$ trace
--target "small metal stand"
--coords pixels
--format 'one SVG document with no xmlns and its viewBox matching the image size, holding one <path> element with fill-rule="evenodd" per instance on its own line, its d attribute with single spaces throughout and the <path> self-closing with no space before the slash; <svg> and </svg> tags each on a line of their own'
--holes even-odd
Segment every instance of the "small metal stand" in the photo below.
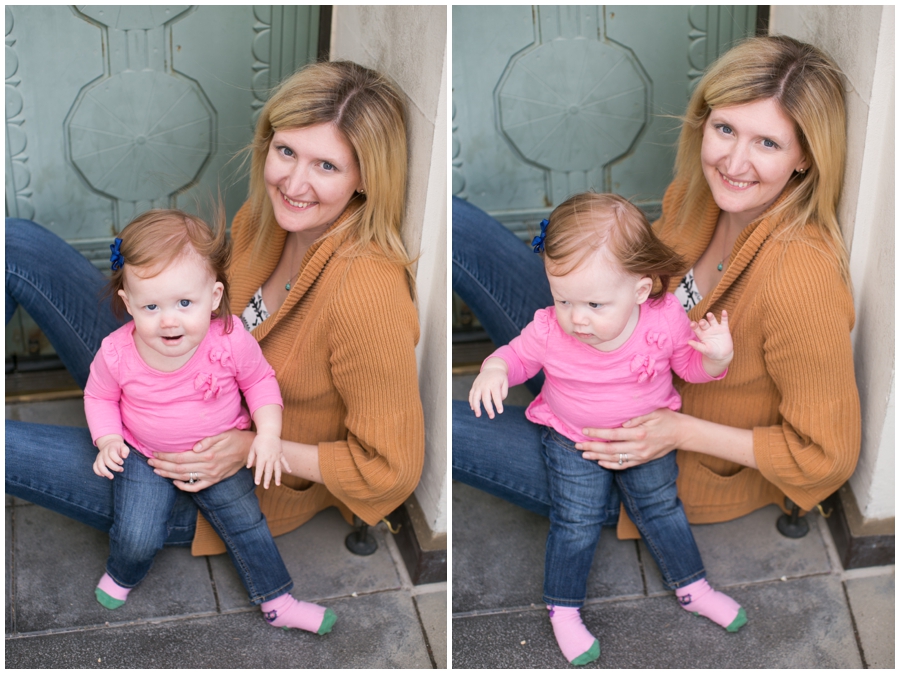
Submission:
<svg viewBox="0 0 900 674">
<path fill-rule="evenodd" d="M 799 515 L 800 507 L 787 498 L 785 500 L 785 506 L 791 510 L 791 515 L 783 514 L 777 520 L 776 525 L 779 532 L 783 535 L 790 538 L 803 538 L 809 531 L 809 525 L 805 518 Z"/>
<path fill-rule="evenodd" d="M 362 556 L 367 556 L 372 554 L 377 550 L 378 546 L 376 539 L 368 532 L 368 525 L 358 517 L 354 516 L 354 522 L 356 529 L 347 536 L 345 540 L 346 547 L 354 554 Z"/>
</svg>

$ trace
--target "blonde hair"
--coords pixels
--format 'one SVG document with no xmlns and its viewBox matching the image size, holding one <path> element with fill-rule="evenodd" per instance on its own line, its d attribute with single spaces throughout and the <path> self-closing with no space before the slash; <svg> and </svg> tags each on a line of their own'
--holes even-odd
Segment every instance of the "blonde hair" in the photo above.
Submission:
<svg viewBox="0 0 900 674">
<path fill-rule="evenodd" d="M 623 197 L 613 194 L 601 194 L 586 192 L 571 197 L 561 204 L 551 213 L 546 230 L 543 254 L 548 273 L 555 276 L 564 276 L 580 266 L 589 256 L 602 249 L 606 250 L 625 272 L 640 277 L 649 277 L 655 282 L 649 299 L 658 299 L 665 295 L 671 278 L 679 275 L 687 269 L 684 259 L 658 239 L 643 212 Z"/>
<path fill-rule="evenodd" d="M 148 270 L 155 269 L 158 274 L 174 261 L 193 252 L 205 261 L 211 274 L 223 285 L 223 293 L 218 308 L 213 312 L 214 316 L 224 318 L 226 333 L 232 330 L 232 321 L 226 272 L 230 261 L 231 247 L 226 235 L 226 224 L 223 210 L 217 209 L 214 216 L 215 226 L 214 230 L 200 218 L 175 209 L 154 209 L 141 214 L 125 227 L 119 236 L 121 242 L 119 249 L 125 263 L 113 272 L 106 288 L 106 294 L 110 299 L 114 314 L 121 320 L 127 309 L 117 291 L 124 289 L 125 268 Z"/>
<path fill-rule="evenodd" d="M 785 36 L 748 38 L 720 57 L 709 69 L 697 85 L 684 116 L 675 166 L 676 179 L 687 183 L 686 197 L 678 217 L 682 223 L 698 219 L 711 194 L 703 172 L 700 159 L 704 127 L 711 110 L 772 98 L 794 123 L 802 152 L 809 165 L 805 173 L 794 173 L 785 188 L 786 196 L 770 214 L 785 222 L 784 235 L 796 237 L 807 223 L 814 223 L 822 229 L 826 243 L 838 260 L 842 277 L 849 283 L 848 259 L 836 213 L 841 191 L 846 151 L 845 106 L 841 71 L 832 60 L 816 47 Z"/>
<path fill-rule="evenodd" d="M 405 269 L 411 295 L 415 298 L 415 282 L 412 273 L 412 262 L 401 239 L 401 225 L 405 202 L 408 163 L 405 112 L 402 98 L 395 86 L 383 74 L 348 61 L 336 61 L 308 65 L 284 81 L 261 110 L 250 150 L 251 162 L 249 198 L 259 225 L 257 247 L 263 243 L 277 226 L 264 178 L 265 165 L 270 143 L 276 130 L 304 128 L 320 124 L 333 124 L 352 148 L 359 166 L 364 194 L 356 194 L 350 201 L 358 205 L 341 224 L 325 236 L 346 235 L 351 243 L 349 254 L 362 255 L 373 244 L 391 260 Z"/>
</svg>

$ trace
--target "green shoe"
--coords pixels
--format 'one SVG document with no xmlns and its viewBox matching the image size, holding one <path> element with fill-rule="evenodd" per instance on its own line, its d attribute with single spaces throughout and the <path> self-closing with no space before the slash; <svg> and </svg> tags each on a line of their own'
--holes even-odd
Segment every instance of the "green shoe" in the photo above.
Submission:
<svg viewBox="0 0 900 674">
<path fill-rule="evenodd" d="M 329 633 L 335 623 L 337 618 L 335 613 L 330 608 L 325 611 L 322 623 L 316 634 L 323 635 Z"/>
<path fill-rule="evenodd" d="M 746 624 L 748 620 L 746 614 L 745 610 L 741 607 L 736 617 L 732 623 L 726 627 L 726 631 L 731 632 L 737 632 L 742 626 Z"/>
<path fill-rule="evenodd" d="M 124 605 L 125 601 L 123 600 L 115 599 L 99 588 L 95 588 L 95 595 L 99 603 L 106 608 L 112 610 L 116 609 Z"/>
<path fill-rule="evenodd" d="M 571 664 L 575 666 L 581 666 L 597 660 L 600 655 L 600 648 L 598 640 L 596 638 L 589 650 L 571 661 Z"/>
</svg>

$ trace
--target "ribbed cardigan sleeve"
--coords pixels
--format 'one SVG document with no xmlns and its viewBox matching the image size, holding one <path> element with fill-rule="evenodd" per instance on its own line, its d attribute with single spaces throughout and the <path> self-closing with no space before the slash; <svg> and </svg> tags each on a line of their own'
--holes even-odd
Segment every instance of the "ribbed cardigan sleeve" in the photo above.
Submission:
<svg viewBox="0 0 900 674">
<path fill-rule="evenodd" d="M 851 294 L 842 281 L 832 258 L 811 244 L 792 246 L 792 252 L 782 256 L 758 301 L 765 303 L 763 318 L 765 368 L 781 395 L 778 409 L 783 421 L 779 425 L 753 428 L 754 453 L 760 472 L 802 508 L 809 509 L 838 489 L 851 475 L 856 465 L 860 448 L 860 405 L 854 374 L 850 337 L 854 316 Z"/>
<path fill-rule="evenodd" d="M 328 308 L 328 349 L 333 384 L 346 408 L 345 421 L 347 440 L 319 443 L 319 464 L 325 484 L 330 492 L 368 523 L 373 524 L 402 503 L 418 484 L 424 461 L 424 419 L 418 388 L 415 346 L 418 339 L 418 321 L 402 269 L 383 259 L 359 258 L 350 262 Z"/>
</svg>

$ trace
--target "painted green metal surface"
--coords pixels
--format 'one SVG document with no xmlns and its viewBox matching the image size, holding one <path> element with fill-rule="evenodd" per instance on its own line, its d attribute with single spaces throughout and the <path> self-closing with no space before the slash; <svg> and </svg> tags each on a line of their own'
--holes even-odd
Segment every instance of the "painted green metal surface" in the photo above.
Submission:
<svg viewBox="0 0 900 674">
<path fill-rule="evenodd" d="M 208 215 L 210 204 L 222 190 L 229 222 L 246 197 L 247 181 L 236 154 L 250 142 L 256 117 L 273 87 L 286 76 L 317 57 L 320 6 L 6 6 L 6 10 L 6 215 L 35 220 L 66 239 L 98 267 L 108 268 L 109 240 L 137 214 L 154 207 L 176 207 Z M 6 330 L 7 355 L 50 351 L 45 339 L 33 340 L 34 325 L 19 311 Z"/>
<path fill-rule="evenodd" d="M 653 214 L 671 177 L 678 123 L 673 117 L 683 113 L 691 87 L 707 65 L 737 40 L 755 32 L 756 6 L 458 6 L 453 9 L 453 192 L 491 213 L 525 239 L 537 223 L 570 194 L 589 189 L 616 192 L 632 199 Z"/>
<path fill-rule="evenodd" d="M 525 241 L 535 235 L 540 221 L 570 195 L 590 189 L 621 194 L 641 206 L 652 219 L 658 216 L 664 191 L 671 180 L 679 125 L 692 88 L 707 66 L 737 41 L 755 33 L 756 6 L 626 6 L 454 6 L 453 16 L 452 192 L 486 210 Z M 454 330 L 473 325 L 454 296 Z"/>
</svg>

